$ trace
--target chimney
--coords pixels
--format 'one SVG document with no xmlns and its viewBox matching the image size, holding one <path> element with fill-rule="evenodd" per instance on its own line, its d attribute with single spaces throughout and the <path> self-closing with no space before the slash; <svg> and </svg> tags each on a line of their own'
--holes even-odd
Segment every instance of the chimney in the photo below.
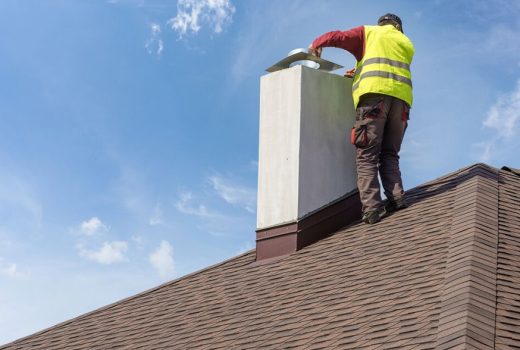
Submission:
<svg viewBox="0 0 520 350">
<path fill-rule="evenodd" d="M 338 67 L 330 62 L 315 58 L 320 69 L 314 69 L 300 64 L 287 68 L 290 64 L 290 56 L 267 70 L 273 72 L 261 77 L 260 101 L 259 162 L 256 244 L 257 262 L 266 262 L 292 253 L 324 237 L 338 229 L 360 218 L 361 208 L 356 183 L 355 149 L 350 143 L 350 131 L 355 119 L 352 97 L 352 79 L 329 73 L 323 69 L 334 69 Z M 293 60 L 303 59 L 297 55 Z"/>
</svg>

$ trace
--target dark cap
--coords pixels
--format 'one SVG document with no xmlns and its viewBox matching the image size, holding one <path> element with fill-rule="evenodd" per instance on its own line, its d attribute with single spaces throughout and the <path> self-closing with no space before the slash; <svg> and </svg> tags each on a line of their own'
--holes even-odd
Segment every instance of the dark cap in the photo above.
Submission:
<svg viewBox="0 0 520 350">
<path fill-rule="evenodd" d="M 403 33 L 402 23 L 401 19 L 396 15 L 395 14 L 387 13 L 379 18 L 378 21 L 378 25 L 382 25 L 380 24 L 388 21 L 393 22 L 394 22 L 399 25 L 400 28 Z"/>
</svg>

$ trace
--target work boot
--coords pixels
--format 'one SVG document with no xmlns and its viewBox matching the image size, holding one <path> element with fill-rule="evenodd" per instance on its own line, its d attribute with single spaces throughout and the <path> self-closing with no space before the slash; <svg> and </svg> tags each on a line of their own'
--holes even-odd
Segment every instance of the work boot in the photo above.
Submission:
<svg viewBox="0 0 520 350">
<path fill-rule="evenodd" d="M 385 210 L 387 213 L 391 213 L 399 210 L 407 208 L 408 206 L 407 202 L 404 196 L 401 197 L 395 200 L 388 199 L 385 205 Z"/>
<path fill-rule="evenodd" d="M 378 210 L 368 211 L 363 213 L 362 220 L 364 223 L 369 224 L 374 224 L 380 221 L 386 214 L 386 213 L 385 209 L 380 209 Z"/>
</svg>

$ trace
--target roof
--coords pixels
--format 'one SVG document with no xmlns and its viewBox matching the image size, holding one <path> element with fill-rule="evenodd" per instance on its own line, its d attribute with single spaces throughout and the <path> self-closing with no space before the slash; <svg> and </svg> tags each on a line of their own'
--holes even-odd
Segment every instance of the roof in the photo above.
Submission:
<svg viewBox="0 0 520 350">
<path fill-rule="evenodd" d="M 475 164 L 406 192 L 412 206 L 392 215 L 375 225 L 355 223 L 316 243 L 273 263 L 256 266 L 254 250 L 222 263 L 105 307 L 4 346 L 0 349 L 222 349 L 296 348 L 305 349 L 501 349 L 520 347 L 520 176 L 509 170 L 500 170 L 481 164 Z"/>
</svg>

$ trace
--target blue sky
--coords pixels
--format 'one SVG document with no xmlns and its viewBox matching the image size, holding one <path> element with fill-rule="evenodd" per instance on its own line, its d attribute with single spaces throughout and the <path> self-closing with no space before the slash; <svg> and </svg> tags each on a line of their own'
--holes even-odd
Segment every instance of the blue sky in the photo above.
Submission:
<svg viewBox="0 0 520 350">
<path fill-rule="evenodd" d="M 391 11 L 402 17 L 405 31 L 417 48 L 413 68 L 415 102 L 402 152 L 402 173 L 407 189 L 472 163 L 485 162 L 494 166 L 520 167 L 520 117 L 520 2 L 502 0 L 368 1 L 138 0 L 4 0 L 0 1 L 0 151 L 0 343 L 4 343 L 239 254 L 254 247 L 257 172 L 259 79 L 266 69 L 292 49 L 306 46 L 317 36 L 327 31 L 374 23 L 380 15 Z M 350 68 L 356 63 L 349 54 L 338 49 L 325 49 L 322 56 Z"/>
</svg>

